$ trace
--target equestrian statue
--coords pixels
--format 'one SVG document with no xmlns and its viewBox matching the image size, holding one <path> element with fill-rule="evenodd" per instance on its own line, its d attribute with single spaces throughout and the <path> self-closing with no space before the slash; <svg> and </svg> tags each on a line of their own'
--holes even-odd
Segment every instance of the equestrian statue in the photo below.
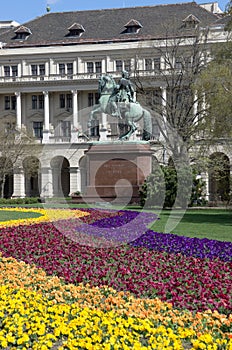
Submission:
<svg viewBox="0 0 232 350">
<path fill-rule="evenodd" d="M 152 129 L 151 114 L 138 103 L 135 99 L 135 92 L 129 78 L 129 73 L 126 71 L 122 71 L 122 77 L 117 85 L 115 81 L 112 76 L 108 74 L 104 74 L 100 76 L 98 84 L 99 101 L 98 105 L 94 106 L 90 114 L 90 118 L 88 124 L 89 127 L 91 127 L 91 121 L 96 119 L 99 113 L 105 113 L 114 117 L 118 118 L 119 129 L 122 124 L 128 126 L 128 131 L 119 136 L 119 140 L 128 140 L 131 135 L 137 130 L 136 123 L 143 118 L 143 132 L 142 139 L 147 141 L 151 139 Z"/>
</svg>

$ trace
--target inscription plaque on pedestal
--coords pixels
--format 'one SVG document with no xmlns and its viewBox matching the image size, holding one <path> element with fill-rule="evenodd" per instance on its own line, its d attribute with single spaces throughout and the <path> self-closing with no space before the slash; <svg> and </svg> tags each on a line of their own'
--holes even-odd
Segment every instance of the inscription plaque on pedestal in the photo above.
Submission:
<svg viewBox="0 0 232 350">
<path fill-rule="evenodd" d="M 99 202 L 103 201 L 117 203 L 139 203 L 139 189 L 142 184 L 151 171 L 151 157 L 152 153 L 149 144 L 137 143 L 127 143 L 110 143 L 94 145 L 87 151 L 88 163 L 87 172 L 88 178 L 87 191 L 85 195 L 83 196 L 86 202 Z"/>
</svg>

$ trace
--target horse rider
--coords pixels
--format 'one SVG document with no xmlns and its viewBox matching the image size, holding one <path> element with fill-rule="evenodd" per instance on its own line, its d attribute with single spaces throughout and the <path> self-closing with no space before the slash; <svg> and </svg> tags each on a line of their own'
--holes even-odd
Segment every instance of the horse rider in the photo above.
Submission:
<svg viewBox="0 0 232 350">
<path fill-rule="evenodd" d="M 134 94 L 134 89 L 130 81 L 129 74 L 130 73 L 125 70 L 123 71 L 122 72 L 122 78 L 120 79 L 119 86 L 119 102 L 135 102 L 134 99 L 135 92 Z"/>
<path fill-rule="evenodd" d="M 131 102 L 135 102 L 134 99 L 134 90 L 130 81 L 129 77 L 129 73 L 126 71 L 122 71 L 122 78 L 120 79 L 119 84 L 115 87 L 113 92 L 111 95 L 109 100 L 111 107 L 112 116 L 117 116 L 115 117 L 121 118 L 120 110 L 118 106 L 117 102 L 126 102 L 130 103 Z"/>
</svg>

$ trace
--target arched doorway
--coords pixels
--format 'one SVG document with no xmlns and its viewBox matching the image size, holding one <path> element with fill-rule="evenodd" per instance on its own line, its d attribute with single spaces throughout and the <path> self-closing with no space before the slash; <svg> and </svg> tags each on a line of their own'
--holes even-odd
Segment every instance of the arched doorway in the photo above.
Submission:
<svg viewBox="0 0 232 350">
<path fill-rule="evenodd" d="M 1 157 L 0 158 L 0 197 L 3 198 L 11 198 L 11 197 L 13 193 L 13 166 L 12 162 L 9 158 Z"/>
<path fill-rule="evenodd" d="M 220 152 L 216 152 L 210 156 L 209 179 L 209 200 L 218 202 L 228 201 L 229 197 L 230 187 L 230 164 L 229 159 L 225 154 Z"/>
<path fill-rule="evenodd" d="M 68 160 L 64 157 L 60 156 L 55 156 L 51 161 L 52 174 L 53 192 L 54 197 L 68 197 L 68 196 L 70 192 L 70 165 Z"/>
<path fill-rule="evenodd" d="M 35 156 L 31 156 L 24 159 L 23 164 L 25 179 L 25 193 L 27 197 L 39 197 L 40 195 L 41 182 L 40 167 L 40 163 L 38 159 L 39 158 L 33 157 Z"/>
</svg>

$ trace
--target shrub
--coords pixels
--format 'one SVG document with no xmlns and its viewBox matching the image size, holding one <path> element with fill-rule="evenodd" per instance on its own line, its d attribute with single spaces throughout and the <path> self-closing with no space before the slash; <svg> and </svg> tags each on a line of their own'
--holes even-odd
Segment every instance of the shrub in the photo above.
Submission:
<svg viewBox="0 0 232 350">
<path fill-rule="evenodd" d="M 173 164 L 166 166 L 160 166 L 153 169 L 151 174 L 147 178 L 144 183 L 141 187 L 140 192 L 140 202 L 141 206 L 153 207 L 156 206 L 166 208 L 172 208 L 177 199 L 176 205 L 184 209 L 187 205 L 193 205 L 193 203 L 204 203 L 201 197 L 203 192 L 204 182 L 197 177 L 197 173 L 192 171 L 190 167 L 186 165 L 180 166 L 177 172 Z M 191 198 L 188 197 L 191 191 Z M 178 192 L 178 199 L 177 196 L 177 190 Z"/>
<path fill-rule="evenodd" d="M 37 203 L 41 200 L 37 197 L 27 197 L 23 198 L 12 198 L 8 199 L 4 198 L 0 198 L 0 204 L 8 205 L 13 204 L 30 204 Z"/>
<path fill-rule="evenodd" d="M 165 192 L 165 183 L 164 174 L 161 168 L 159 167 L 155 167 L 152 172 L 147 178 L 144 182 L 139 192 L 140 194 L 140 202 L 141 206 L 151 207 L 155 206 L 160 207 L 164 204 L 163 203 Z"/>
</svg>

